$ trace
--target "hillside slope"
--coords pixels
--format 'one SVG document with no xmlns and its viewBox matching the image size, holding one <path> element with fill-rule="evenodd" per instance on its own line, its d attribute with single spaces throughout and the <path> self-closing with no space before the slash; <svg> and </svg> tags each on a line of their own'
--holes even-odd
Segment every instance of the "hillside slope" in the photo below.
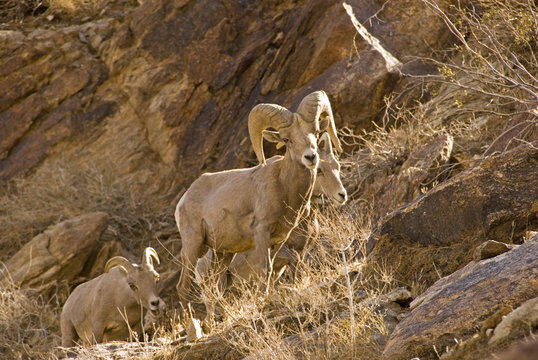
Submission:
<svg viewBox="0 0 538 360">
<path fill-rule="evenodd" d="M 482 359 L 511 347 L 519 360 L 536 347 L 538 280 L 538 60 L 538 8 L 531 2 L 488 0 L 468 1 L 365 1 L 285 0 L 270 2 L 194 0 L 103 0 L 7 1 L 0 5 L 0 260 L 4 264 L 0 289 L 0 355 L 7 358 L 60 358 L 58 313 L 75 285 L 101 274 L 107 259 L 117 254 L 136 260 L 145 246 L 153 246 L 161 257 L 161 293 L 170 308 L 153 341 L 78 349 L 79 358 L 116 356 L 150 359 L 226 358 L 341 359 Z M 327 91 L 344 146 L 342 175 L 350 200 L 340 209 L 326 204 L 316 209 L 321 231 L 302 256 L 296 280 L 286 274 L 272 285 L 269 299 L 250 284 L 237 284 L 236 291 L 222 296 L 203 283 L 201 291 L 221 305 L 217 326 L 198 342 L 185 343 L 184 330 L 177 318 L 177 257 L 182 244 L 172 214 L 179 197 L 201 173 L 255 165 L 246 125 L 247 113 L 259 102 L 275 103 L 294 109 L 305 94 L 320 89 Z M 267 145 L 266 154 L 279 153 L 273 146 Z"/>
</svg>

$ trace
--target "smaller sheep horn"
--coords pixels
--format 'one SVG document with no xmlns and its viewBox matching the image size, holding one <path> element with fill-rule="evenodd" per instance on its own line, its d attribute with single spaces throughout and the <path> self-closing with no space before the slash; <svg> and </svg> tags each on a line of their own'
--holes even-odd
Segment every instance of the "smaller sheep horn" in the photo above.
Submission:
<svg viewBox="0 0 538 360">
<path fill-rule="evenodd" d="M 144 252 L 144 256 L 143 263 L 144 263 L 153 268 L 153 262 L 152 257 L 158 263 L 156 264 L 160 264 L 160 261 L 157 252 L 151 247 L 147 247 Z"/>
<path fill-rule="evenodd" d="M 123 267 L 128 272 L 132 270 L 133 269 L 133 265 L 125 258 L 121 256 L 116 256 L 108 260 L 105 266 L 105 272 L 107 272 L 114 267 L 119 266 Z"/>
</svg>

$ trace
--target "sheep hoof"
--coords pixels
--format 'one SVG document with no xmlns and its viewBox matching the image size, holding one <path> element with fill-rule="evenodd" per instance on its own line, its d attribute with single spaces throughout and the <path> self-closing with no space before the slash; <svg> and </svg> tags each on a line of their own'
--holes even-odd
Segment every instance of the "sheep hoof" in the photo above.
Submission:
<svg viewBox="0 0 538 360">
<path fill-rule="evenodd" d="M 187 321 L 186 329 L 187 337 L 187 342 L 193 342 L 199 339 L 203 336 L 202 328 L 199 320 L 191 317 Z"/>
</svg>

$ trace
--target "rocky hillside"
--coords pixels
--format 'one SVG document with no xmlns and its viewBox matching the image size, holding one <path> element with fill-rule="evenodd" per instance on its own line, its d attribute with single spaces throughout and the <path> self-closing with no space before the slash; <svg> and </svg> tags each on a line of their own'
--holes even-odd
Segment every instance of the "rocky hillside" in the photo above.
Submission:
<svg viewBox="0 0 538 360">
<path fill-rule="evenodd" d="M 536 359 L 538 276 L 538 10 L 535 3 L 497 0 L 455 1 L 365 1 L 285 0 L 273 2 L 213 0 L 80 0 L 6 1 L 0 7 L 0 260 L 3 264 L 0 321 L 0 354 L 7 358 L 60 357 L 58 312 L 74 286 L 101 273 L 107 259 L 118 254 L 137 260 L 145 246 L 153 246 L 161 256 L 162 292 L 171 314 L 151 344 L 107 345 L 78 351 L 82 355 L 106 356 L 120 347 L 126 356 L 161 359 L 206 358 L 271 358 L 392 359 L 485 359 L 493 353 L 521 351 L 520 355 L 503 355 L 507 359 Z M 180 196 L 201 173 L 255 165 L 246 123 L 249 111 L 260 102 L 275 103 L 294 109 L 305 95 L 321 88 L 328 94 L 344 146 L 342 175 L 351 200 L 342 208 L 320 208 L 321 238 L 314 240 L 301 278 L 295 282 L 287 278 L 273 285 L 273 298 L 260 303 L 251 286 L 242 289 L 245 297 L 226 301 L 224 315 L 216 329 L 197 342 L 186 343 L 173 309 L 177 307 L 177 256 L 182 245 L 173 220 L 173 209 Z M 249 304 L 260 312 L 236 314 L 239 304 Z M 267 144 L 266 153 L 278 152 Z M 353 239 L 353 247 L 342 250 Z"/>
</svg>

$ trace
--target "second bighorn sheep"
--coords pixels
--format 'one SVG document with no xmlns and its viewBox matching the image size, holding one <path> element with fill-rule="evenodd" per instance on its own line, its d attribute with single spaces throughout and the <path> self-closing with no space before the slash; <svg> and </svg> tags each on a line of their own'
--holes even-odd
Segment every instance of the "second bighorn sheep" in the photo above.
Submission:
<svg viewBox="0 0 538 360">
<path fill-rule="evenodd" d="M 207 173 L 195 180 L 179 201 L 176 208 L 175 217 L 182 240 L 181 259 L 182 272 L 177 288 L 181 304 L 186 308 L 197 261 L 210 247 L 215 251 L 214 262 L 227 267 L 232 259 L 233 254 L 255 248 L 261 278 L 266 279 L 269 268 L 269 247 L 284 242 L 303 214 L 307 213 L 319 159 L 317 152 L 317 135 L 326 129 L 337 150 L 341 150 L 328 97 L 323 91 L 317 91 L 305 96 L 295 113 L 281 106 L 273 104 L 259 104 L 249 113 L 248 128 L 253 147 L 260 164 L 251 168 L 229 170 L 215 173 Z M 286 144 L 285 156 L 266 164 L 262 145 L 264 130 L 271 127 L 277 130 L 278 141 Z"/>
<path fill-rule="evenodd" d="M 110 259 L 105 266 L 105 273 L 76 287 L 67 300 L 63 308 L 61 316 L 62 347 L 68 347 L 75 346 L 79 340 L 86 345 L 114 340 L 129 340 L 131 330 L 141 334 L 143 330 L 147 330 L 151 324 L 147 323 L 143 324 L 143 307 L 147 312 L 144 319 L 156 319 L 165 307 L 164 301 L 159 297 L 156 284 L 160 275 L 154 270 L 153 259 L 159 263 L 158 255 L 154 249 L 149 247 L 145 249 L 142 265 L 133 264 L 123 257 L 117 256 Z"/>
</svg>

